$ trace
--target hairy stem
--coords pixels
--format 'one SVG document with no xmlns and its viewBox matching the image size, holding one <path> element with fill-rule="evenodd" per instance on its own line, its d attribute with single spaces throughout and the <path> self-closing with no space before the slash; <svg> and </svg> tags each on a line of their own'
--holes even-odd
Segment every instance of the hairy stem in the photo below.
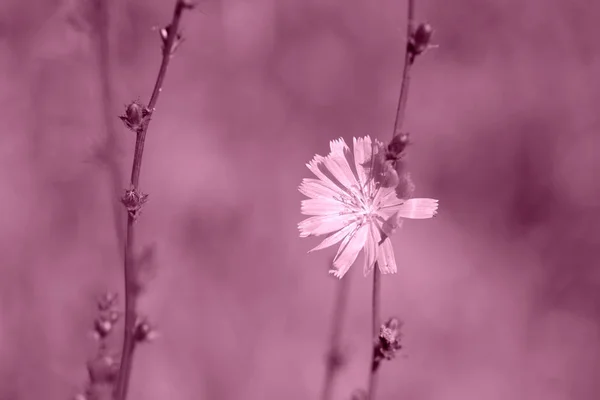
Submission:
<svg viewBox="0 0 600 400">
<path fill-rule="evenodd" d="M 125 322 L 124 337 L 119 374 L 114 394 L 114 400 L 126 400 L 132 365 L 133 354 L 135 349 L 135 326 L 137 315 L 137 303 L 139 292 L 134 254 L 133 253 L 135 241 L 134 217 L 128 213 L 125 247 L 124 274 L 125 284 Z M 163 43 L 163 51 L 161 64 L 153 91 L 147 108 L 153 112 L 159 96 L 172 53 L 173 45 L 177 37 L 178 29 L 183 10 L 191 6 L 184 0 L 177 0 L 172 20 L 169 26 L 167 39 Z M 137 133 L 134 157 L 131 176 L 131 187 L 134 191 L 138 189 L 145 139 L 150 120 L 148 119 Z"/>
<path fill-rule="evenodd" d="M 325 377 L 321 400 L 330 400 L 332 395 L 334 381 L 342 365 L 344 356 L 342 352 L 340 339 L 342 335 L 343 326 L 346 312 L 348 298 L 348 294 L 350 282 L 350 275 L 348 274 L 343 280 L 335 282 L 338 286 L 334 308 L 332 316 L 332 327 L 326 365 Z"/>
</svg>

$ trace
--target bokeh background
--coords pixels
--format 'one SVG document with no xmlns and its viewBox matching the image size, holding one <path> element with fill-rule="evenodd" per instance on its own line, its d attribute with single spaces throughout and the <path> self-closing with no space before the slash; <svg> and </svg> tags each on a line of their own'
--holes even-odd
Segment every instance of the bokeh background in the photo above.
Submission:
<svg viewBox="0 0 600 400">
<path fill-rule="evenodd" d="M 316 154 L 326 155 L 330 139 L 369 135 L 385 140 L 391 135 L 403 57 L 406 3 L 398 0 L 201 0 L 198 10 L 185 14 L 182 24 L 185 40 L 173 60 L 148 135 L 141 182 L 150 199 L 139 223 L 139 250 L 152 249 L 151 277 L 140 307 L 158 325 L 162 338 L 137 350 L 129 399 L 317 399 L 323 383 L 324 360 L 338 280 L 326 274 L 335 249 L 306 255 L 319 239 L 299 239 L 296 224 L 301 220 L 299 182 L 310 175 L 304 164 Z M 402 356 L 382 368 L 379 392 L 380 399 L 588 400 L 600 397 L 600 200 L 600 116 L 599 4 L 591 0 L 436 0 L 417 1 L 417 19 L 433 23 L 439 48 L 419 58 L 413 70 L 405 125 L 414 139 L 408 157 L 419 197 L 440 198 L 440 216 L 430 221 L 408 221 L 394 240 L 400 273 L 383 279 L 383 316 L 398 315 L 405 323 Z M 170 21 L 174 0 L 3 0 L 0 5 L 0 187 L 0 400 L 65 399 L 82 389 L 86 379 L 85 361 L 96 352 L 89 335 L 97 296 L 107 289 L 122 291 L 122 238 L 125 216 L 118 201 L 130 175 L 134 137 L 117 118 L 130 100 L 148 100 L 160 61 L 159 27 Z M 350 360 L 336 381 L 335 400 L 348 399 L 354 389 L 366 386 L 370 348 L 370 279 L 363 279 L 360 264 L 350 272 L 348 312 L 340 342 Z"/>
</svg>

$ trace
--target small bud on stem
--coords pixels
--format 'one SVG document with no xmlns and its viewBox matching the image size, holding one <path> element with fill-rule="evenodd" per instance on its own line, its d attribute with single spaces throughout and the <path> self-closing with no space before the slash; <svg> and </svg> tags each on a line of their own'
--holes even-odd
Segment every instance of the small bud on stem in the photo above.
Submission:
<svg viewBox="0 0 600 400">
<path fill-rule="evenodd" d="M 138 317 L 134 332 L 134 337 L 137 342 L 149 342 L 157 338 L 158 334 L 156 330 L 150 323 L 147 318 L 143 317 Z"/>
<path fill-rule="evenodd" d="M 409 54 L 410 58 L 409 60 L 410 64 L 414 63 L 415 58 L 429 49 L 439 47 L 436 45 L 431 44 L 431 39 L 434 31 L 431 25 L 427 23 L 420 23 L 417 28 L 413 30 L 409 38 L 407 45 L 407 50 Z"/>
<path fill-rule="evenodd" d="M 134 101 L 126 107 L 125 115 L 119 116 L 119 118 L 123 121 L 127 128 L 136 133 L 143 129 L 144 125 L 150 117 L 151 111 L 147 107 L 136 101 Z"/>
<path fill-rule="evenodd" d="M 140 215 L 142 206 L 147 202 L 148 198 L 148 194 L 140 193 L 134 186 L 130 189 L 125 191 L 125 193 L 121 200 L 121 201 L 125 206 L 128 212 L 135 222 Z"/>
</svg>

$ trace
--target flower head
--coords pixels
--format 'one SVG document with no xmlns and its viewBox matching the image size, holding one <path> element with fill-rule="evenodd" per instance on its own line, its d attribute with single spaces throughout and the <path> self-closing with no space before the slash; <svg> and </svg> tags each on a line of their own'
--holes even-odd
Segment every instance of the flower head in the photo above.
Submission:
<svg viewBox="0 0 600 400">
<path fill-rule="evenodd" d="M 310 251 L 320 250 L 342 241 L 329 272 L 340 279 L 355 261 L 360 251 L 364 249 L 364 275 L 368 274 L 377 262 L 382 273 L 395 273 L 397 269 L 392 246 L 389 236 L 400 226 L 401 218 L 423 219 L 432 217 L 437 213 L 438 201 L 433 199 L 398 199 L 396 187 L 387 187 L 372 177 L 385 146 L 379 142 L 372 143 L 369 136 L 358 139 L 354 138 L 352 153 L 342 138 L 330 142 L 331 153 L 325 157 L 317 155 L 307 166 L 317 178 L 304 178 L 298 191 L 310 198 L 302 201 L 301 210 L 303 214 L 311 216 L 298 224 L 301 237 L 316 236 L 332 234 Z"/>
</svg>

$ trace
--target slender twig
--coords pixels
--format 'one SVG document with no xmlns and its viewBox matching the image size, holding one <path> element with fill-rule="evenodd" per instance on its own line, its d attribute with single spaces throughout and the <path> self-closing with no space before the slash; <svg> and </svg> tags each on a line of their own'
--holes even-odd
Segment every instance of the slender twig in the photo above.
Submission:
<svg viewBox="0 0 600 400">
<path fill-rule="evenodd" d="M 414 11 L 415 7 L 414 0 L 408 0 L 407 5 L 407 17 L 406 44 L 405 57 L 402 74 L 400 91 L 393 130 L 392 137 L 400 133 L 403 124 L 407 97 L 410 80 L 410 69 L 414 61 L 414 52 L 409 48 L 409 44 L 412 39 L 414 26 Z M 377 383 L 377 378 L 380 362 L 377 351 L 377 344 L 379 339 L 380 325 L 380 318 L 379 314 L 380 308 L 380 273 L 377 261 L 374 266 L 373 277 L 372 304 L 372 347 L 373 347 L 368 386 L 368 400 L 374 400 L 375 398 Z"/>
<path fill-rule="evenodd" d="M 338 286 L 332 317 L 332 327 L 329 346 L 326 361 L 326 367 L 324 383 L 321 400 L 330 400 L 332 395 L 334 381 L 345 361 L 340 339 L 342 335 L 343 326 L 345 318 L 348 299 L 348 295 L 350 282 L 350 273 L 340 281 L 335 281 Z"/>
<path fill-rule="evenodd" d="M 137 303 L 139 292 L 134 254 L 135 234 L 134 225 L 136 214 L 128 213 L 126 236 L 124 268 L 125 290 L 125 323 L 124 336 L 119 373 L 114 394 L 114 400 L 126 400 L 132 364 L 132 360 L 135 347 L 135 327 L 137 316 Z M 178 38 L 178 29 L 183 10 L 192 7 L 186 0 L 177 0 L 172 21 L 166 30 L 167 36 L 163 40 L 163 46 L 162 61 L 151 97 L 147 107 L 151 115 L 157 102 L 169 63 L 173 53 L 174 44 Z M 138 188 L 145 140 L 150 118 L 147 118 L 137 132 L 134 157 L 131 176 L 131 190 L 137 192 Z"/>
</svg>

